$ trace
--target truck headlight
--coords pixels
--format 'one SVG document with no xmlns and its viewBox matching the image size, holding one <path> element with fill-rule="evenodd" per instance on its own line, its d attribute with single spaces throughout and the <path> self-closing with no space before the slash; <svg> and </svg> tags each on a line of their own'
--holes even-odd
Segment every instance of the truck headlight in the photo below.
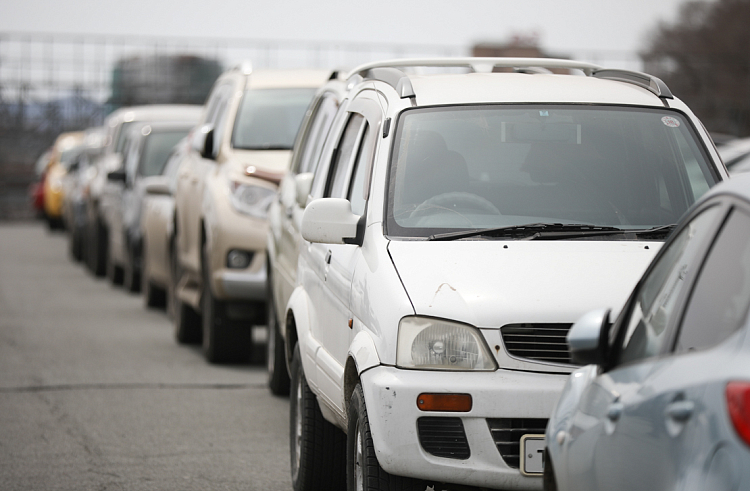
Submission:
<svg viewBox="0 0 750 491">
<path fill-rule="evenodd" d="M 258 186 L 231 181 L 230 186 L 230 199 L 233 206 L 238 212 L 258 218 L 266 218 L 268 210 L 274 198 L 276 191 L 265 187 Z"/>
<path fill-rule="evenodd" d="M 424 317 L 410 316 L 402 319 L 399 324 L 396 365 L 401 368 L 409 368 L 439 370 L 471 370 L 494 371 L 497 366 L 479 330 L 470 326 L 445 320 Z"/>
</svg>

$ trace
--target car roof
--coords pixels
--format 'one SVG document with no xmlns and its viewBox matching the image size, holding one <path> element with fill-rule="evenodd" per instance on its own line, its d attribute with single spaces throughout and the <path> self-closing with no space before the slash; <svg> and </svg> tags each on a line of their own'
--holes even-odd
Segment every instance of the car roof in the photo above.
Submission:
<svg viewBox="0 0 750 491">
<path fill-rule="evenodd" d="M 155 104 L 120 108 L 109 115 L 107 119 L 110 126 L 114 126 L 123 121 L 154 121 L 177 120 L 193 120 L 198 121 L 203 109 L 203 105 L 173 104 Z"/>
<path fill-rule="evenodd" d="M 467 73 L 462 74 L 416 75 L 410 77 L 418 105 L 456 104 L 490 102 L 505 103 L 573 103 L 617 104 L 664 107 L 662 100 L 650 91 L 635 85 L 616 81 L 583 76 L 556 74 L 524 73 Z"/>
<path fill-rule="evenodd" d="M 324 84 L 331 76 L 331 72 L 327 70 L 314 70 L 262 70 L 254 71 L 249 76 L 247 88 L 293 88 L 297 87 L 304 88 L 317 88 Z"/>
<path fill-rule="evenodd" d="M 733 195 L 750 204 L 750 173 L 741 173 L 719 183 L 708 191 L 701 199 L 700 202 L 706 201 L 720 195 Z"/>
</svg>

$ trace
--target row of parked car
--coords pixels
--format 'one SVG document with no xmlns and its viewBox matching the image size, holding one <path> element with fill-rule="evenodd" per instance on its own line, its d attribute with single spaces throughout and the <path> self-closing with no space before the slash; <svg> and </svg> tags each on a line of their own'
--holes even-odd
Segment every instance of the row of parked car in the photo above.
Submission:
<svg viewBox="0 0 750 491">
<path fill-rule="evenodd" d="M 290 394 L 290 461 L 295 491 L 439 489 L 744 489 L 750 486 L 750 340 L 747 327 L 750 298 L 750 179 L 738 178 L 709 190 L 730 176 L 709 136 L 691 110 L 657 77 L 568 60 L 503 58 L 391 59 L 361 66 L 349 72 L 255 72 L 243 65 L 220 77 L 199 115 L 179 125 L 145 113 L 158 108 L 128 108 L 109 117 L 102 152 L 93 167 L 104 185 L 87 184 L 84 254 L 93 271 L 142 290 L 147 305 L 169 304 L 178 343 L 201 342 L 209 362 L 242 361 L 250 354 L 252 325 L 267 324 L 268 387 L 276 395 Z M 145 164 L 151 137 L 170 134 L 152 145 L 162 164 Z"/>
</svg>

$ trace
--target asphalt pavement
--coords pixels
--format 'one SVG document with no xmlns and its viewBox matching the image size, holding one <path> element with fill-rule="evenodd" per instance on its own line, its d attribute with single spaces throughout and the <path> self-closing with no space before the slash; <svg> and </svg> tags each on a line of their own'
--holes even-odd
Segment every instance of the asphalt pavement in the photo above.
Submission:
<svg viewBox="0 0 750 491">
<path fill-rule="evenodd" d="M 223 366 L 207 365 L 198 347 L 182 346 L 175 343 L 171 323 L 163 311 L 144 308 L 142 299 L 89 274 L 83 266 L 69 259 L 65 234 L 48 232 L 41 223 L 0 223 L 0 490 L 244 490 L 291 490 L 289 473 L 288 398 L 273 397 L 266 387 L 266 372 L 263 363 Z"/>
</svg>

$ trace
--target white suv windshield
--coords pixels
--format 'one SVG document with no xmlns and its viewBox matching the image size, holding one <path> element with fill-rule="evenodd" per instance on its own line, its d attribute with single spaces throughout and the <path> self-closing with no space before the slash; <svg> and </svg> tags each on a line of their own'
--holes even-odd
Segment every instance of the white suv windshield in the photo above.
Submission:
<svg viewBox="0 0 750 491">
<path fill-rule="evenodd" d="M 527 224 L 568 224 L 641 230 L 675 223 L 694 201 L 718 181 L 687 119 L 677 112 L 668 110 L 605 106 L 494 106 L 446 107 L 408 110 L 401 114 L 397 127 L 390 171 L 386 232 L 390 237 L 426 237 L 454 231 L 517 226 Z"/>
<path fill-rule="evenodd" d="M 238 110 L 232 134 L 232 146 L 239 149 L 260 150 L 291 149 L 306 109 L 315 93 L 315 88 L 287 88 L 285 89 L 251 89 L 246 91 Z"/>
</svg>

